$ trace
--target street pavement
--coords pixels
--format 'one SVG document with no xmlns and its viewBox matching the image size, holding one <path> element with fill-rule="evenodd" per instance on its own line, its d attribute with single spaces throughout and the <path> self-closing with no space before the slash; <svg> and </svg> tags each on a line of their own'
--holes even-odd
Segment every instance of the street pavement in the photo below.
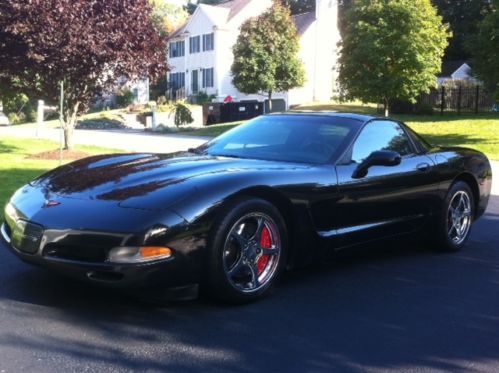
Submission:
<svg viewBox="0 0 499 373">
<path fill-rule="evenodd" d="M 499 367 L 499 179 L 496 176 L 494 191 L 486 215 L 475 224 L 471 238 L 463 251 L 454 255 L 432 252 L 414 239 L 400 239 L 354 250 L 328 262 L 287 274 L 274 294 L 260 302 L 238 307 L 223 306 L 205 299 L 154 306 L 135 301 L 121 294 L 66 279 L 23 263 L 6 251 L 0 252 L 0 372 L 121 372 L 125 371 L 176 372 L 425 372 L 498 372 Z M 495 175 L 499 177 L 499 163 L 494 163 Z"/>
<path fill-rule="evenodd" d="M 74 139 L 76 145 L 89 145 L 122 150 L 126 152 L 143 152 L 168 153 L 187 150 L 189 148 L 197 147 L 210 139 L 209 137 L 188 136 L 173 134 L 160 134 L 148 132 L 141 130 L 85 130 L 75 130 Z M 36 127 L 32 125 L 19 125 L 21 126 L 0 127 L 0 138 L 4 136 L 10 136 L 22 138 L 37 138 Z M 43 128 L 38 134 L 39 138 L 60 142 L 60 131 L 55 128 Z"/>
</svg>

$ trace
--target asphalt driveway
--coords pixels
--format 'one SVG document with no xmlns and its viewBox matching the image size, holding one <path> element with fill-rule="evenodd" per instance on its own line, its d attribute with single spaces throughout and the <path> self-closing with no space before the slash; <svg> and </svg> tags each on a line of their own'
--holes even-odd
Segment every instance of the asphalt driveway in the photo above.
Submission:
<svg viewBox="0 0 499 373">
<path fill-rule="evenodd" d="M 457 254 L 438 254 L 408 239 L 361 248 L 327 263 L 287 275 L 275 294 L 259 303 L 238 307 L 226 307 L 203 300 L 154 307 L 137 302 L 119 294 L 71 281 L 24 264 L 8 252 L 0 252 L 0 372 L 167 371 L 177 372 L 200 371 L 261 372 L 402 371 L 468 371 L 499 372 L 499 194 L 496 189 L 486 215 L 475 225 L 471 239 L 464 250 Z"/>
</svg>

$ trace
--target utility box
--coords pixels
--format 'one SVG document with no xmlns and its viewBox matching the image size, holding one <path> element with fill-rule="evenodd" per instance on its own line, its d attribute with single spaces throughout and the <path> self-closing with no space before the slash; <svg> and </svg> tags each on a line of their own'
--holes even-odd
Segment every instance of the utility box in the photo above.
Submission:
<svg viewBox="0 0 499 373">
<path fill-rule="evenodd" d="M 225 104 L 221 103 L 206 103 L 204 104 L 203 105 L 203 125 L 208 126 L 214 124 L 221 123 L 221 107 Z"/>
<path fill-rule="evenodd" d="M 247 120 L 254 118 L 263 114 L 264 110 L 264 103 L 256 101 L 243 101 L 241 102 L 219 103 L 208 103 L 203 105 L 203 119 L 204 125 L 210 125 L 220 123 L 224 123 Z"/>
</svg>

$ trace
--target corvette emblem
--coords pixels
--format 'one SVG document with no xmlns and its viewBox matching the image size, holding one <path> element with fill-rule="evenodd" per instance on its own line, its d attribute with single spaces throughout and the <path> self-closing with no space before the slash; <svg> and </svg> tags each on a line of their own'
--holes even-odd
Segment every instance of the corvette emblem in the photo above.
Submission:
<svg viewBox="0 0 499 373">
<path fill-rule="evenodd" d="M 60 205 L 61 203 L 57 201 L 53 200 L 46 200 L 44 204 L 45 209 L 46 208 L 53 207 Z"/>
</svg>

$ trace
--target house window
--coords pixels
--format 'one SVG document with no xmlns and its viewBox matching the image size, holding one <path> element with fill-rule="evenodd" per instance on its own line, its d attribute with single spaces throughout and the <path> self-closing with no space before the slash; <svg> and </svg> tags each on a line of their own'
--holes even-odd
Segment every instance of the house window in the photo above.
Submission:
<svg viewBox="0 0 499 373">
<path fill-rule="evenodd" d="M 212 68 L 208 68 L 210 69 L 203 69 L 202 72 L 202 87 L 205 88 L 209 88 L 214 86 L 214 69 Z"/>
<path fill-rule="evenodd" d="M 170 85 L 170 87 L 174 89 L 175 90 L 185 87 L 185 73 L 181 72 L 177 72 L 179 73 L 170 73 L 169 77 L 170 77 L 169 81 Z"/>
<path fill-rule="evenodd" d="M 185 45 L 184 41 L 179 41 L 175 42 L 171 42 L 170 44 L 169 53 L 170 58 L 179 57 L 183 57 L 185 54 Z"/>
<path fill-rule="evenodd" d="M 214 34 L 212 33 L 208 34 L 204 34 L 203 37 L 203 51 L 210 51 L 214 49 Z"/>
<path fill-rule="evenodd" d="M 194 37 L 190 37 L 189 40 L 189 51 L 191 54 L 200 52 L 200 36 L 196 36 Z"/>
</svg>

